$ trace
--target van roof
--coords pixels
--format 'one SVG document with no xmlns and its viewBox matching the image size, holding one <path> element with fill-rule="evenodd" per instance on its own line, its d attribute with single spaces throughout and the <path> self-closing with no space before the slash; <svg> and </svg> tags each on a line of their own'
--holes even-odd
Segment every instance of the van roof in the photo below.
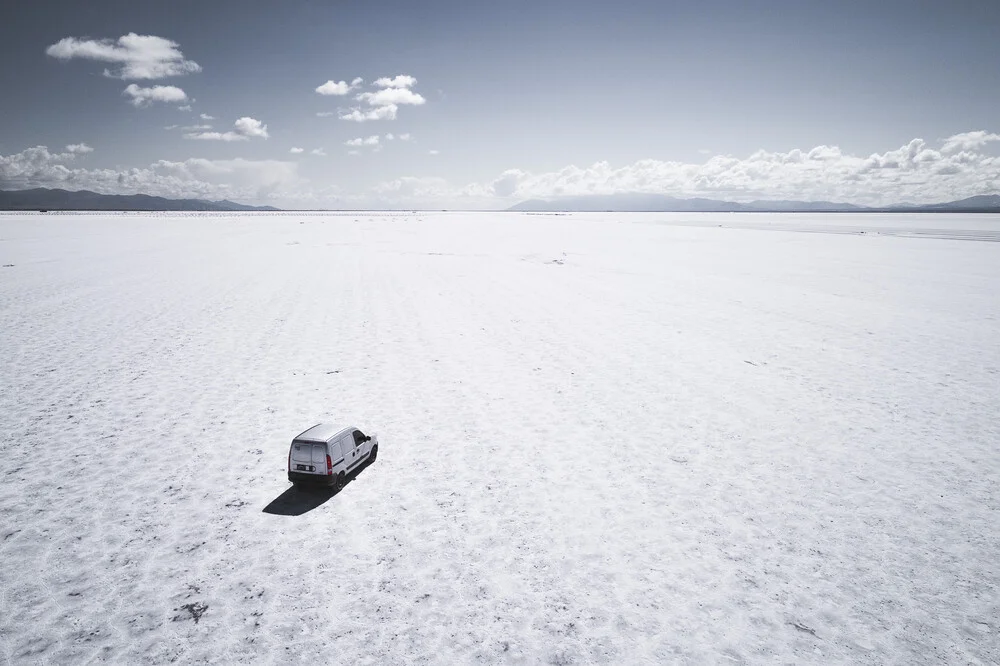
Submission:
<svg viewBox="0 0 1000 666">
<path fill-rule="evenodd" d="M 334 435 L 338 435 L 350 429 L 336 424 L 328 423 L 321 423 L 311 427 L 294 438 L 296 440 L 303 440 L 325 442 L 330 440 Z"/>
</svg>

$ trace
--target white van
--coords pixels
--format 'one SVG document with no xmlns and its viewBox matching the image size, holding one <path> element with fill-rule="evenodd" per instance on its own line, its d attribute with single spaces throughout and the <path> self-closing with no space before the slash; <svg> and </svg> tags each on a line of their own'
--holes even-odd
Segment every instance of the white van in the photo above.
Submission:
<svg viewBox="0 0 1000 666">
<path fill-rule="evenodd" d="M 358 429 L 320 423 L 301 433 L 292 440 L 288 458 L 288 478 L 295 486 L 318 485 L 341 489 L 348 477 L 360 470 L 362 464 L 374 462 L 379 448 L 377 436 L 367 436 Z"/>
</svg>

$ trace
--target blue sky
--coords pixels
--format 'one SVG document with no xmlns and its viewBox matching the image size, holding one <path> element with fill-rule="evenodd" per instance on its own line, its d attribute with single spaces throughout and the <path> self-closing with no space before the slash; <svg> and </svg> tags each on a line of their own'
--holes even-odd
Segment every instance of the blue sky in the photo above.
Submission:
<svg viewBox="0 0 1000 666">
<path fill-rule="evenodd" d="M 820 199 L 880 204 L 902 201 L 935 201 L 1000 191 L 1000 48 L 995 33 L 1000 17 L 998 2 L 766 2 L 709 0 L 700 2 L 315 2 L 214 2 L 21 2 L 0 26 L 0 87 L 0 189 L 40 186 L 217 198 L 294 207 L 420 207 L 503 208 L 526 198 L 633 191 L 742 200 L 765 198 Z"/>
</svg>

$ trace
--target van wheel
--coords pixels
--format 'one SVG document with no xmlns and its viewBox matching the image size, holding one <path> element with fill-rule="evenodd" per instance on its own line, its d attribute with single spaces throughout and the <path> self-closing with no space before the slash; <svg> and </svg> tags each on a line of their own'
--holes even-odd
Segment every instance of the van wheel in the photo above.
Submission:
<svg viewBox="0 0 1000 666">
<path fill-rule="evenodd" d="M 335 490 L 338 491 L 342 489 L 345 485 L 345 474 L 346 473 L 342 472 L 338 474 L 337 479 L 335 486 Z"/>
<path fill-rule="evenodd" d="M 369 464 L 374 463 L 377 457 L 378 447 L 377 445 L 376 445 L 371 449 L 369 457 Z"/>
</svg>

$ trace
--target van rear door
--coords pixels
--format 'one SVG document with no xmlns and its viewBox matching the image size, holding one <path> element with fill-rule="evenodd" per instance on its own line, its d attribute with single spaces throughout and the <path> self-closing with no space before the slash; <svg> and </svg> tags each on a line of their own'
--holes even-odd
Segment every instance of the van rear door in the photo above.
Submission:
<svg viewBox="0 0 1000 666">
<path fill-rule="evenodd" d="M 293 441 L 291 454 L 290 471 L 322 475 L 326 475 L 326 445 L 323 443 L 303 441 Z"/>
</svg>

